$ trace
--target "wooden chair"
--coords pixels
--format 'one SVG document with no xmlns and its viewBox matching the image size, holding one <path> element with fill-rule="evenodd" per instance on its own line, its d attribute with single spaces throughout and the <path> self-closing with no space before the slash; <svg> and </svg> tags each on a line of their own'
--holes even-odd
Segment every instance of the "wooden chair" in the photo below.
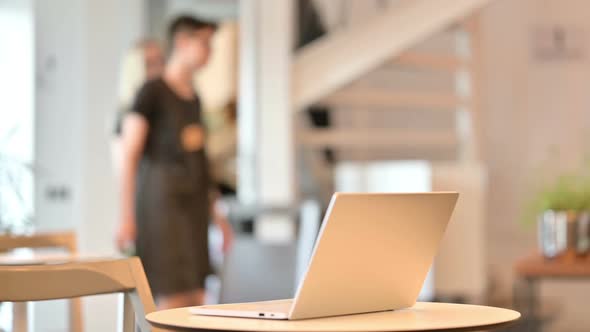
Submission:
<svg viewBox="0 0 590 332">
<path fill-rule="evenodd" d="M 149 286 L 140 260 L 136 257 L 131 258 L 94 261 L 75 262 L 60 264 L 17 266 L 0 266 L 0 301 L 16 302 L 54 300 L 113 293 L 124 293 L 124 307 L 123 332 L 133 332 L 136 324 L 140 332 L 155 331 L 161 331 L 150 327 L 144 316 L 156 309 Z"/>
<path fill-rule="evenodd" d="M 43 233 L 27 236 L 0 235 L 0 253 L 3 252 L 21 248 L 38 249 L 46 248 L 59 249 L 64 249 L 69 254 L 74 256 L 78 254 L 76 234 L 73 232 L 58 232 L 54 233 Z M 80 299 L 75 298 L 70 301 L 70 331 L 83 332 L 82 308 L 82 304 Z M 15 324 L 19 325 L 18 332 L 27 330 L 27 317 L 26 303 L 14 305 Z"/>
</svg>

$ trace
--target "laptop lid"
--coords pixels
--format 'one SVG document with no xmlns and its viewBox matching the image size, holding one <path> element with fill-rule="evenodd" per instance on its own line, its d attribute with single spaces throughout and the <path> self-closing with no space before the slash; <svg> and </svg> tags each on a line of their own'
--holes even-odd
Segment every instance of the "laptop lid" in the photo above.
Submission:
<svg viewBox="0 0 590 332">
<path fill-rule="evenodd" d="M 306 273 L 299 286 L 288 319 L 300 319 L 389 310 L 413 306 L 434 258 L 458 197 L 457 192 L 403 193 L 335 193 L 332 198 L 323 223 Z"/>
</svg>

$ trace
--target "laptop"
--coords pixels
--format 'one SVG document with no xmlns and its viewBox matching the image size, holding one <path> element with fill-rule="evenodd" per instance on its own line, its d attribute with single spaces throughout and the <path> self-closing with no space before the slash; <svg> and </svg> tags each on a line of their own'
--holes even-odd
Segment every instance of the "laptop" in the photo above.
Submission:
<svg viewBox="0 0 590 332">
<path fill-rule="evenodd" d="M 332 197 L 321 228 L 306 272 L 299 285 L 294 299 L 271 301 L 200 306 L 188 308 L 191 314 L 266 319 L 294 320 L 384 311 L 406 308 L 414 305 L 436 253 L 458 198 L 458 192 L 433 192 L 429 193 L 335 193 Z"/>
</svg>

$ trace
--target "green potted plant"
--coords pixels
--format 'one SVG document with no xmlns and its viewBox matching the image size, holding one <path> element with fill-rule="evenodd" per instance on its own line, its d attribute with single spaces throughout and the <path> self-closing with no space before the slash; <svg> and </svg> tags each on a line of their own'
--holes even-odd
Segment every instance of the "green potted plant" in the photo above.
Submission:
<svg viewBox="0 0 590 332">
<path fill-rule="evenodd" d="M 538 191 L 529 205 L 526 215 L 526 220 L 536 220 L 537 224 L 539 248 L 544 257 L 553 258 L 567 252 L 574 252 L 580 255 L 588 254 L 590 247 L 590 177 L 582 175 L 569 174 L 561 176 L 552 184 Z"/>
<path fill-rule="evenodd" d="M 26 200 L 21 190 L 20 183 L 26 179 L 32 177 L 32 167 L 28 164 L 6 158 L 0 152 L 0 234 L 5 233 L 21 233 L 26 232 L 33 227 L 33 220 L 31 208 L 31 203 Z"/>
</svg>

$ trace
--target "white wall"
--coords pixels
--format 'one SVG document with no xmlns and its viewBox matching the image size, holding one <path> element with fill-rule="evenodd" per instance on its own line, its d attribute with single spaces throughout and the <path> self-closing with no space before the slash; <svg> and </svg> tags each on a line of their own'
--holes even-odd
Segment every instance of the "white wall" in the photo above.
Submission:
<svg viewBox="0 0 590 332">
<path fill-rule="evenodd" d="M 42 1 L 35 1 L 35 36 L 36 88 L 35 159 L 40 172 L 36 176 L 36 209 L 38 216 L 37 225 L 39 230 L 69 229 L 75 227 L 75 221 L 80 219 L 81 168 L 82 132 L 81 128 L 84 90 L 81 82 L 83 71 L 83 49 L 82 42 L 83 34 L 82 23 L 83 2 L 70 0 L 57 0 L 52 2 Z M 69 190 L 69 199 L 52 199 L 47 195 L 48 191 L 59 188 Z"/>
<path fill-rule="evenodd" d="M 225 20 L 238 18 L 238 0 L 193 0 L 189 1 L 183 0 L 168 0 L 168 18 L 172 18 L 176 15 L 183 14 L 190 14 L 216 20 Z"/>
<path fill-rule="evenodd" d="M 482 12 L 483 86 L 482 97 L 484 106 L 482 116 L 484 157 L 488 166 L 490 188 L 488 198 L 487 252 L 490 275 L 493 280 L 494 296 L 509 301 L 514 274 L 512 266 L 516 259 L 536 249 L 536 231 L 532 228 L 523 226 L 520 219 L 528 196 L 533 188 L 545 179 L 581 165 L 589 154 L 590 106 L 590 22 L 587 14 L 590 10 L 590 3 L 586 0 L 514 0 L 493 2 Z M 590 292 L 590 284 L 565 281 L 543 282 L 541 297 L 551 312 L 559 312 L 546 331 L 587 331 L 590 324 L 587 296 Z M 554 24 L 581 30 L 583 35 L 581 42 L 586 52 L 582 58 L 572 61 L 536 61 L 532 55 L 532 32 L 535 27 Z"/>
</svg>

